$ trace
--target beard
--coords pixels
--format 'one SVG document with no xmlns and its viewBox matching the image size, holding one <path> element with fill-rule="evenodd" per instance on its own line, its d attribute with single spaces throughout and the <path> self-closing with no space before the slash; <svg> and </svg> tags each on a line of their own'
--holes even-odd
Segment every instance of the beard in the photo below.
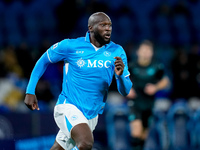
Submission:
<svg viewBox="0 0 200 150">
<path fill-rule="evenodd" d="M 94 32 L 94 36 L 97 41 L 102 45 L 108 44 L 109 43 L 111 39 L 110 38 L 106 40 L 107 39 L 102 38 L 104 37 L 100 35 L 99 32 Z"/>
</svg>

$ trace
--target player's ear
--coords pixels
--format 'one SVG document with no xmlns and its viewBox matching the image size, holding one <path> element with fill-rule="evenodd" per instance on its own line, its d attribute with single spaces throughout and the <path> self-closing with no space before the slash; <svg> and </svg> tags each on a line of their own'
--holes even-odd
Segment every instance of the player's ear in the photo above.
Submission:
<svg viewBox="0 0 200 150">
<path fill-rule="evenodd" d="M 92 26 L 88 26 L 89 31 L 92 32 L 93 31 L 93 27 Z"/>
</svg>

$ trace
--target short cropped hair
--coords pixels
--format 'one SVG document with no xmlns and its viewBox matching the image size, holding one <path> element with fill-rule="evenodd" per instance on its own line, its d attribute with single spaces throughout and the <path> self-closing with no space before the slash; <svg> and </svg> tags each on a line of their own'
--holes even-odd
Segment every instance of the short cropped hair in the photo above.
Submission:
<svg viewBox="0 0 200 150">
<path fill-rule="evenodd" d="M 153 43 L 149 40 L 144 40 L 139 44 L 142 45 L 146 45 L 153 48 Z"/>
</svg>

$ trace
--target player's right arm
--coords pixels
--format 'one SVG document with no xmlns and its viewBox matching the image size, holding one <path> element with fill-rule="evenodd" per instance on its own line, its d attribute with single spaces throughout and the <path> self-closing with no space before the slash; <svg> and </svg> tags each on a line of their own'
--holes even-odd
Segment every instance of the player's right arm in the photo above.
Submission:
<svg viewBox="0 0 200 150">
<path fill-rule="evenodd" d="M 37 62 L 31 74 L 29 82 L 26 90 L 26 94 L 24 102 L 27 106 L 29 109 L 34 110 L 36 109 L 39 110 L 37 98 L 35 94 L 35 89 L 38 82 L 41 76 L 43 75 L 49 64 L 58 62 L 66 59 L 66 55 L 67 51 L 66 46 L 68 44 L 68 40 L 64 40 L 60 42 L 55 44 L 48 49 L 40 58 Z"/>
<path fill-rule="evenodd" d="M 40 58 L 37 62 L 31 74 L 31 76 L 27 87 L 26 94 L 24 102 L 29 109 L 34 110 L 36 109 L 39 110 L 37 99 L 35 93 L 35 89 L 38 82 L 40 78 L 43 74 L 50 63 L 51 63 L 48 58 L 47 53 L 46 51 Z"/>
</svg>

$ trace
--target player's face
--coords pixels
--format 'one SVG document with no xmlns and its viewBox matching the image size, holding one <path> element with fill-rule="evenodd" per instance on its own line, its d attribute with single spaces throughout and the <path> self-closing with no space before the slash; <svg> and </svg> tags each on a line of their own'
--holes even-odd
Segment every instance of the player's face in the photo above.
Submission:
<svg viewBox="0 0 200 150">
<path fill-rule="evenodd" d="M 150 60 L 153 56 L 153 51 L 152 47 L 151 47 L 147 45 L 141 45 L 139 48 L 137 53 L 138 57 L 140 57 L 142 59 Z"/>
<path fill-rule="evenodd" d="M 102 44 L 102 45 L 107 44 L 110 42 L 112 29 L 112 24 L 110 19 L 106 17 L 102 17 L 104 18 L 100 20 L 102 21 L 97 22 L 94 26 L 94 36 L 97 41 Z"/>
</svg>

